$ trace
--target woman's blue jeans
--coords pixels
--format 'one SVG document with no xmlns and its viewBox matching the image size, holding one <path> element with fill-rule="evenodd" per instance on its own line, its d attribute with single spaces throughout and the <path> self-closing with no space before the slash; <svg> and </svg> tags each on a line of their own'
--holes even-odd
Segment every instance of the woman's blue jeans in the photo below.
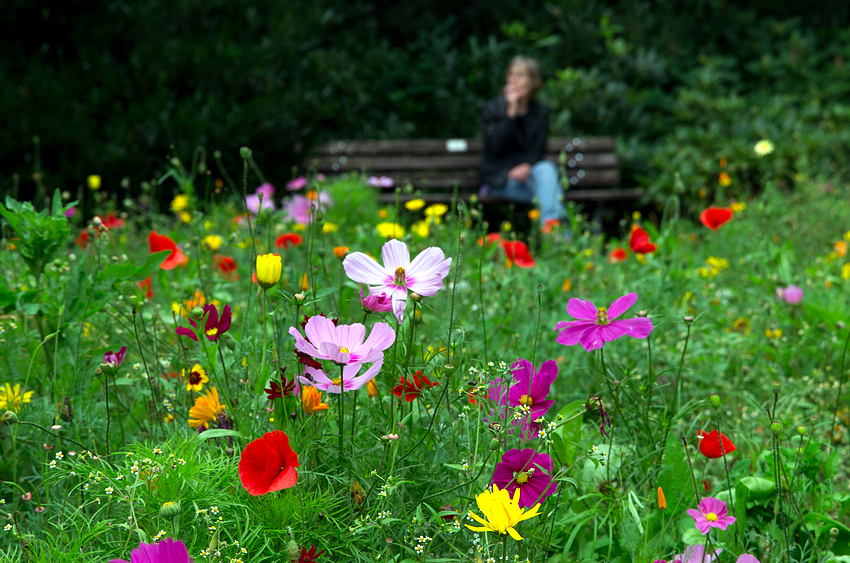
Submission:
<svg viewBox="0 0 850 563">
<path fill-rule="evenodd" d="M 567 216 L 562 202 L 563 192 L 561 185 L 558 179 L 558 170 L 552 162 L 543 160 L 536 163 L 532 166 L 528 180 L 524 182 L 509 178 L 506 184 L 498 188 L 491 188 L 489 195 L 511 201 L 526 203 L 536 202 L 540 212 L 540 221 L 542 225 L 548 220 L 552 219 L 563 220 Z"/>
</svg>

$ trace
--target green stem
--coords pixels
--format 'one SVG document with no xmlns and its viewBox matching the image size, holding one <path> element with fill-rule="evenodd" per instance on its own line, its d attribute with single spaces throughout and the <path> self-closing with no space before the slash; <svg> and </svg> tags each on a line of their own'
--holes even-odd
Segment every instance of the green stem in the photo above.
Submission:
<svg viewBox="0 0 850 563">
<path fill-rule="evenodd" d="M 343 467 L 344 459 L 343 431 L 344 427 L 344 366 L 340 365 L 340 382 L 339 405 L 339 423 L 338 427 L 339 433 L 339 463 L 341 469 Z"/>
<path fill-rule="evenodd" d="M 146 360 L 139 336 L 136 320 L 136 309 L 134 305 L 132 312 L 134 333 L 144 365 L 151 396 L 151 402 L 153 406 L 154 414 L 160 428 L 163 439 L 165 438 L 165 432 L 162 419 L 159 415 L 156 403 L 156 399 L 152 382 L 152 376 L 147 365 Z"/>
</svg>

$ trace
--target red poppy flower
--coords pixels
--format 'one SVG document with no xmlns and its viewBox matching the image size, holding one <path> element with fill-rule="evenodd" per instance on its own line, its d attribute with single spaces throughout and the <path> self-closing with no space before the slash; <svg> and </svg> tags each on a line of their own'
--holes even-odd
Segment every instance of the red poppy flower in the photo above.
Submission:
<svg viewBox="0 0 850 563">
<path fill-rule="evenodd" d="M 297 467 L 299 467 L 298 455 L 290 448 L 288 435 L 281 430 L 275 430 L 249 443 L 243 451 L 241 455 L 238 471 L 242 484 L 250 495 L 257 496 L 270 492 L 292 487 L 297 483 L 298 477 Z"/>
<path fill-rule="evenodd" d="M 229 276 L 235 272 L 237 268 L 237 263 L 233 258 L 216 254 L 214 257 L 214 261 L 217 269 L 226 277 Z"/>
<path fill-rule="evenodd" d="M 405 377 L 400 378 L 400 384 L 395 386 L 393 390 L 394 395 L 400 399 L 404 392 L 404 398 L 406 402 L 411 402 L 417 398 L 421 393 L 423 388 L 437 386 L 437 381 L 432 382 L 425 376 L 421 376 L 421 370 L 417 370 L 414 374 L 412 380 L 405 380 Z"/>
<path fill-rule="evenodd" d="M 113 229 L 118 228 L 124 226 L 125 222 L 123 219 L 116 217 L 115 212 L 110 212 L 106 218 L 99 216 L 101 220 L 103 227 L 109 229 Z"/>
<path fill-rule="evenodd" d="M 484 243 L 486 238 L 486 242 L 488 246 L 501 241 L 501 235 L 498 233 L 490 233 L 485 237 L 479 238 L 478 241 L 478 246 L 482 246 Z"/>
<path fill-rule="evenodd" d="M 275 246 L 278 248 L 288 248 L 291 246 L 299 246 L 302 242 L 302 238 L 299 234 L 295 233 L 285 233 L 276 239 Z"/>
<path fill-rule="evenodd" d="M 322 550 L 317 553 L 315 546 L 311 546 L 309 551 L 303 547 L 300 555 L 297 559 L 293 559 L 291 563 L 314 563 L 321 554 L 325 552 Z"/>
<path fill-rule="evenodd" d="M 83 230 L 80 234 L 75 240 L 75 244 L 83 249 L 86 249 L 89 243 L 89 235 L 87 230 Z"/>
<path fill-rule="evenodd" d="M 151 299 L 154 295 L 152 288 L 152 280 L 150 275 L 144 280 L 137 283 L 138 287 L 143 291 L 147 299 Z"/>
<path fill-rule="evenodd" d="M 699 218 L 702 224 L 710 229 L 715 231 L 728 221 L 732 219 L 733 213 L 730 208 L 726 208 L 710 206 L 701 213 Z"/>
<path fill-rule="evenodd" d="M 527 245 L 520 241 L 502 241 L 501 245 L 504 250 L 507 257 L 511 262 L 522 268 L 532 268 L 535 264 L 534 258 L 529 254 Z"/>
<path fill-rule="evenodd" d="M 632 225 L 632 233 L 629 237 L 629 246 L 635 254 L 645 254 L 648 252 L 655 252 L 658 248 L 658 246 L 649 242 L 649 233 L 648 233 L 640 227 L 636 225 Z"/>
<path fill-rule="evenodd" d="M 702 436 L 699 446 L 701 453 L 707 457 L 714 459 L 722 457 L 724 452 L 728 454 L 737 449 L 733 442 L 724 435 L 715 430 L 707 434 L 700 429 L 697 436 Z M 722 452 L 721 449 L 721 439 L 722 441 Z"/>
<path fill-rule="evenodd" d="M 608 257 L 608 262 L 611 264 L 618 263 L 623 261 L 628 257 L 628 252 L 624 248 L 618 247 L 611 251 Z"/>
<path fill-rule="evenodd" d="M 151 253 L 170 249 L 171 253 L 159 267 L 165 270 L 171 270 L 184 262 L 188 259 L 183 252 L 179 249 L 174 241 L 169 237 L 165 235 L 159 235 L 156 231 L 152 231 L 149 235 L 149 244 Z"/>
<path fill-rule="evenodd" d="M 542 233 L 549 234 L 554 230 L 555 230 L 560 226 L 561 222 L 557 219 L 547 219 L 544 225 L 541 229 Z"/>
</svg>

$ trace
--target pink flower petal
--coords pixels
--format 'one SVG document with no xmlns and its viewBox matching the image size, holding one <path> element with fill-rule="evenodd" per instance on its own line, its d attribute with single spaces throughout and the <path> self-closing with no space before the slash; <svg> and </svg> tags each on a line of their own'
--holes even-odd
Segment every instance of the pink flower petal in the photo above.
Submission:
<svg viewBox="0 0 850 563">
<path fill-rule="evenodd" d="M 399 267 L 407 269 L 410 264 L 410 255 L 406 244 L 396 239 L 392 239 L 384 244 L 382 248 L 382 257 L 385 270 L 392 273 Z"/>
<path fill-rule="evenodd" d="M 304 328 L 306 338 L 315 346 L 319 346 L 323 342 L 330 342 L 338 345 L 341 345 L 337 337 L 337 331 L 332 320 L 320 315 L 315 315 L 309 318 Z"/>
<path fill-rule="evenodd" d="M 374 325 L 370 334 L 362 346 L 363 349 L 372 349 L 382 351 L 382 352 L 391 346 L 395 341 L 396 335 L 395 331 L 386 323 L 380 322 Z"/>
<path fill-rule="evenodd" d="M 597 308 L 589 301 L 577 298 L 573 298 L 569 300 L 566 310 L 567 313 L 575 319 L 589 321 L 595 321 L 597 317 Z"/>
<path fill-rule="evenodd" d="M 556 338 L 557 342 L 564 345 L 569 346 L 575 345 L 579 343 L 581 338 L 585 331 L 592 327 L 598 326 L 594 322 L 586 321 L 576 321 L 562 322 L 564 321 L 558 323 L 557 327 L 563 329 Z"/>
<path fill-rule="evenodd" d="M 407 291 L 402 288 L 397 288 L 392 295 L 393 314 L 397 317 L 398 323 L 402 323 L 407 301 Z"/>
<path fill-rule="evenodd" d="M 629 293 L 615 300 L 608 309 L 608 319 L 615 319 L 631 307 L 636 301 L 638 297 L 636 293 Z"/>
<path fill-rule="evenodd" d="M 583 348 L 587 351 L 592 351 L 601 348 L 604 344 L 601 327 L 595 324 L 584 330 L 580 337 L 580 342 Z"/>
<path fill-rule="evenodd" d="M 358 283 L 363 283 L 371 285 L 380 285 L 392 281 L 393 274 L 385 269 L 376 261 L 362 252 L 355 252 L 346 256 L 342 264 L 347 276 L 352 280 Z"/>
</svg>

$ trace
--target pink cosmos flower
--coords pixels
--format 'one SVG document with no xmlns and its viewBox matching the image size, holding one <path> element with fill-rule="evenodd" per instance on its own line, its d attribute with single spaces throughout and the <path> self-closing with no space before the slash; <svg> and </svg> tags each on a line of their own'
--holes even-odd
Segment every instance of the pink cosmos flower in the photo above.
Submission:
<svg viewBox="0 0 850 563">
<path fill-rule="evenodd" d="M 726 502 L 717 499 L 713 497 L 703 497 L 698 506 L 698 510 L 694 509 L 688 509 L 687 512 L 695 521 L 696 528 L 704 535 L 708 534 L 710 528 L 715 527 L 725 530 L 730 525 L 736 521 L 735 517 L 728 515 Z"/>
<path fill-rule="evenodd" d="M 371 176 L 366 180 L 371 186 L 378 187 L 392 187 L 394 184 L 394 180 L 392 177 L 384 176 L 377 177 L 375 176 Z"/>
<path fill-rule="evenodd" d="M 116 559 L 111 560 L 109 563 L 192 563 L 193 560 L 189 557 L 188 550 L 182 541 L 168 538 L 157 544 L 152 544 L 140 543 L 139 547 L 133 550 L 131 554 L 131 561 Z"/>
<path fill-rule="evenodd" d="M 501 460 L 495 467 L 492 483 L 496 484 L 499 488 L 508 490 L 512 499 L 517 488 L 520 490 L 519 507 L 524 508 L 529 508 L 542 501 L 557 490 L 557 483 L 552 480 L 553 460 L 547 454 L 537 453 L 531 448 L 521 450 L 513 449 L 504 453 Z"/>
<path fill-rule="evenodd" d="M 701 544 L 687 546 L 683 553 L 675 556 L 671 562 L 672 563 L 710 563 L 714 561 L 720 553 L 722 553 L 723 549 L 717 549 L 711 554 L 705 554 L 705 546 Z M 664 560 L 657 560 L 653 563 L 668 563 Z M 749 563 L 745 561 L 743 562 L 739 558 L 738 563 Z"/>
<path fill-rule="evenodd" d="M 392 311 L 392 303 L 390 298 L 387 294 L 383 292 L 379 295 L 369 295 L 368 297 L 364 297 L 363 292 L 361 287 L 360 292 L 361 304 L 364 309 L 370 312 L 376 313 L 379 312 L 387 312 Z"/>
<path fill-rule="evenodd" d="M 632 306 L 637 299 L 637 293 L 629 293 L 615 300 L 609 308 L 601 307 L 597 309 L 590 301 L 574 298 L 569 300 L 566 310 L 568 314 L 579 320 L 571 321 L 561 321 L 556 324 L 555 330 L 560 332 L 556 339 L 558 343 L 569 346 L 580 343 L 586 351 L 590 351 L 601 348 L 605 342 L 610 342 L 626 335 L 636 338 L 643 339 L 648 337 L 654 328 L 649 318 L 637 318 L 618 320 L 614 320 Z"/>
<path fill-rule="evenodd" d="M 368 284 L 371 295 L 387 294 L 391 299 L 393 312 L 400 324 L 402 320 L 407 301 L 407 291 L 409 290 L 426 297 L 435 295 L 442 287 L 442 283 L 449 271 L 452 259 L 446 258 L 442 250 L 436 247 L 427 248 L 411 261 L 407 245 L 399 240 L 394 239 L 385 243 L 382 248 L 383 267 L 363 252 L 356 252 L 348 255 L 343 262 L 346 275 L 355 282 Z"/>
<path fill-rule="evenodd" d="M 796 305 L 800 303 L 804 295 L 802 288 L 792 284 L 784 288 L 780 287 L 776 287 L 776 294 L 778 299 L 782 300 L 791 305 Z"/>
<path fill-rule="evenodd" d="M 758 559 L 754 556 L 747 554 L 742 554 L 736 561 L 736 563 L 760 563 Z"/>
<path fill-rule="evenodd" d="M 326 192 L 319 192 L 315 201 L 309 197 L 296 194 L 284 203 L 284 210 L 286 214 L 286 219 L 297 223 L 306 224 L 310 223 L 312 218 L 311 209 L 311 205 L 315 204 L 317 208 L 326 208 L 332 206 L 332 200 Z"/>
<path fill-rule="evenodd" d="M 357 323 L 349 325 L 334 325 L 333 321 L 321 315 L 314 315 L 305 324 L 304 329 L 306 340 L 295 327 L 290 327 L 289 332 L 296 340 L 296 349 L 318 360 L 328 360 L 341 365 L 351 365 L 375 362 L 383 359 L 383 351 L 393 344 L 396 336 L 394 331 L 388 324 L 381 322 L 375 324 L 369 337 L 364 340 L 366 330 L 364 325 Z"/>
<path fill-rule="evenodd" d="M 295 191 L 303 189 L 307 184 L 308 182 L 305 176 L 300 176 L 296 178 L 287 182 L 286 186 L 287 190 L 291 191 Z"/>
<path fill-rule="evenodd" d="M 541 365 L 540 370 L 536 371 L 533 365 L 528 360 L 518 359 L 511 367 L 516 383 L 509 388 L 508 395 L 508 402 L 512 407 L 525 406 L 530 407 L 530 413 L 521 420 L 514 419 L 515 424 L 523 423 L 523 440 L 531 439 L 537 436 L 539 432 L 539 424 L 532 422 L 545 415 L 555 401 L 547 399 L 551 386 L 558 375 L 557 364 L 552 360 L 548 360 Z"/>
<path fill-rule="evenodd" d="M 273 201 L 273 197 L 275 192 L 275 187 L 271 184 L 267 182 L 257 188 L 254 194 L 246 196 L 246 205 L 248 209 L 252 214 L 257 215 L 261 208 L 274 210 L 275 206 Z M 260 202 L 260 194 L 262 194 L 262 205 Z"/>
</svg>

